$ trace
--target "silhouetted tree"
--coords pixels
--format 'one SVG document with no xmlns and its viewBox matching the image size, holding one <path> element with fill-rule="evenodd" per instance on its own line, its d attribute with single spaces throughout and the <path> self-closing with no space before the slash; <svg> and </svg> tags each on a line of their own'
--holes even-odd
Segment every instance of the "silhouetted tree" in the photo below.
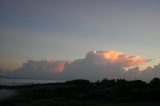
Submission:
<svg viewBox="0 0 160 106">
<path fill-rule="evenodd" d="M 159 78 L 155 78 L 150 81 L 150 86 L 153 87 L 160 87 L 160 79 Z"/>
<path fill-rule="evenodd" d="M 129 82 L 124 79 L 117 79 L 116 82 L 117 87 L 127 87 L 129 83 L 127 83 Z"/>
<path fill-rule="evenodd" d="M 66 84 L 79 85 L 83 85 L 81 86 L 86 85 L 90 85 L 91 84 L 89 80 L 80 79 L 76 79 L 78 80 L 66 81 Z"/>
<path fill-rule="evenodd" d="M 114 87 L 116 85 L 116 81 L 114 79 L 110 80 L 105 78 L 106 79 L 103 79 L 100 83 L 101 86 L 104 87 Z"/>
<path fill-rule="evenodd" d="M 146 82 L 144 82 L 140 80 L 133 80 L 135 81 L 130 81 L 131 86 L 135 88 L 144 88 L 146 86 Z"/>
</svg>

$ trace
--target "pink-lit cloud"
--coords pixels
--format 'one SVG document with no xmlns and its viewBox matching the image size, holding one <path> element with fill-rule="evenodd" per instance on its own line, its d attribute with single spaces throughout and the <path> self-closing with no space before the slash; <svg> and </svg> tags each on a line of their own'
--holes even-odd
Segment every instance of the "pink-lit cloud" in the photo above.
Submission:
<svg viewBox="0 0 160 106">
<path fill-rule="evenodd" d="M 99 56 L 110 63 L 115 64 L 121 64 L 123 68 L 124 67 L 128 67 L 140 65 L 145 63 L 146 62 L 145 59 L 139 56 L 135 56 L 123 54 L 122 52 L 110 50 L 105 50 L 101 51 L 94 51 L 89 53 L 92 53 L 92 55 Z"/>
<path fill-rule="evenodd" d="M 40 70 L 53 72 L 54 73 L 61 73 L 59 72 L 63 71 L 65 63 L 67 62 L 65 61 L 50 60 L 46 59 L 47 60 L 38 61 L 30 60 L 26 62 L 28 63 L 24 63 L 22 68 L 20 69 L 31 70 L 40 71 Z"/>
</svg>

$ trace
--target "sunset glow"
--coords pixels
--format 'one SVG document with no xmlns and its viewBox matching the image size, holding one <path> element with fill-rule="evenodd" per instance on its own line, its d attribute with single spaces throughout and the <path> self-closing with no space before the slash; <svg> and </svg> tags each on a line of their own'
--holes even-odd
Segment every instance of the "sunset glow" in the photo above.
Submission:
<svg viewBox="0 0 160 106">
<path fill-rule="evenodd" d="M 159 47 L 160 43 L 159 38 L 160 40 L 160 0 L 0 0 L 0 54 L 0 76 L 9 76 L 21 78 L 36 78 L 68 80 L 77 79 L 91 79 L 98 80 L 104 78 L 129 78 L 132 76 L 133 79 L 151 79 L 155 77 L 160 77 L 160 51 Z"/>
<path fill-rule="evenodd" d="M 114 63 L 115 62 L 117 61 L 119 57 L 122 53 L 121 52 L 109 50 L 104 50 L 106 51 L 98 51 L 97 53 L 101 54 L 102 55 L 107 59 Z"/>
<path fill-rule="evenodd" d="M 132 56 L 126 55 L 118 51 L 109 50 L 105 50 L 103 51 L 98 51 L 96 52 L 97 54 L 102 56 L 107 60 L 108 60 L 112 63 L 114 64 L 119 63 L 123 65 L 124 67 L 128 67 L 144 64 L 145 63 L 145 59 L 139 56 Z"/>
</svg>

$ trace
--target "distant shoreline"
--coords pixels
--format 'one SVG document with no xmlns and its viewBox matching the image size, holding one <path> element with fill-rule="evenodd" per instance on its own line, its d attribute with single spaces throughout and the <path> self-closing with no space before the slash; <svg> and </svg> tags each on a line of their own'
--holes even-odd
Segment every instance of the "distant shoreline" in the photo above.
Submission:
<svg viewBox="0 0 160 106">
<path fill-rule="evenodd" d="M 0 81 L 0 85 L 4 85 L 8 86 L 6 85 L 11 86 L 22 85 L 26 85 L 41 84 L 53 83 L 60 82 L 66 82 L 64 81 L 57 80 L 53 80 L 39 79 L 27 79 L 23 78 L 23 79 L 18 78 L 20 79 L 14 78 L 2 78 L 1 76 Z"/>
<path fill-rule="evenodd" d="M 31 78 L 25 77 L 27 78 L 22 77 L 24 78 L 19 77 L 15 77 L 7 76 L 0 76 L 0 80 L 1 78 L 8 79 L 26 79 L 39 80 L 53 80 L 55 79 L 51 79 L 41 78 Z"/>
</svg>

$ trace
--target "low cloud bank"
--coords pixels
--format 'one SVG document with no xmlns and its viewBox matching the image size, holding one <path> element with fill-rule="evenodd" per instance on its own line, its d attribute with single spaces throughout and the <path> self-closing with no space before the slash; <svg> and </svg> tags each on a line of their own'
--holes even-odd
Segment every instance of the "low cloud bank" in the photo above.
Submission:
<svg viewBox="0 0 160 106">
<path fill-rule="evenodd" d="M 145 69 L 141 71 L 139 70 L 138 65 L 144 64 L 149 61 L 139 56 L 133 56 L 127 55 L 117 51 L 108 50 L 104 50 L 102 51 L 92 51 L 86 54 L 85 58 L 83 59 L 78 59 L 71 62 L 67 61 L 47 60 L 38 61 L 30 60 L 23 64 L 23 66 L 11 74 L 7 74 L 18 77 L 31 78 L 38 78 L 66 80 L 79 79 L 86 79 L 94 81 L 99 79 L 108 78 L 112 79 L 115 78 L 122 78 L 132 80 L 136 79 L 140 79 L 146 81 L 148 81 L 155 77 L 160 77 L 160 64 L 156 65 L 153 67 L 148 67 Z M 134 67 L 135 68 L 131 68 L 127 70 L 125 70 L 125 68 Z"/>
</svg>

